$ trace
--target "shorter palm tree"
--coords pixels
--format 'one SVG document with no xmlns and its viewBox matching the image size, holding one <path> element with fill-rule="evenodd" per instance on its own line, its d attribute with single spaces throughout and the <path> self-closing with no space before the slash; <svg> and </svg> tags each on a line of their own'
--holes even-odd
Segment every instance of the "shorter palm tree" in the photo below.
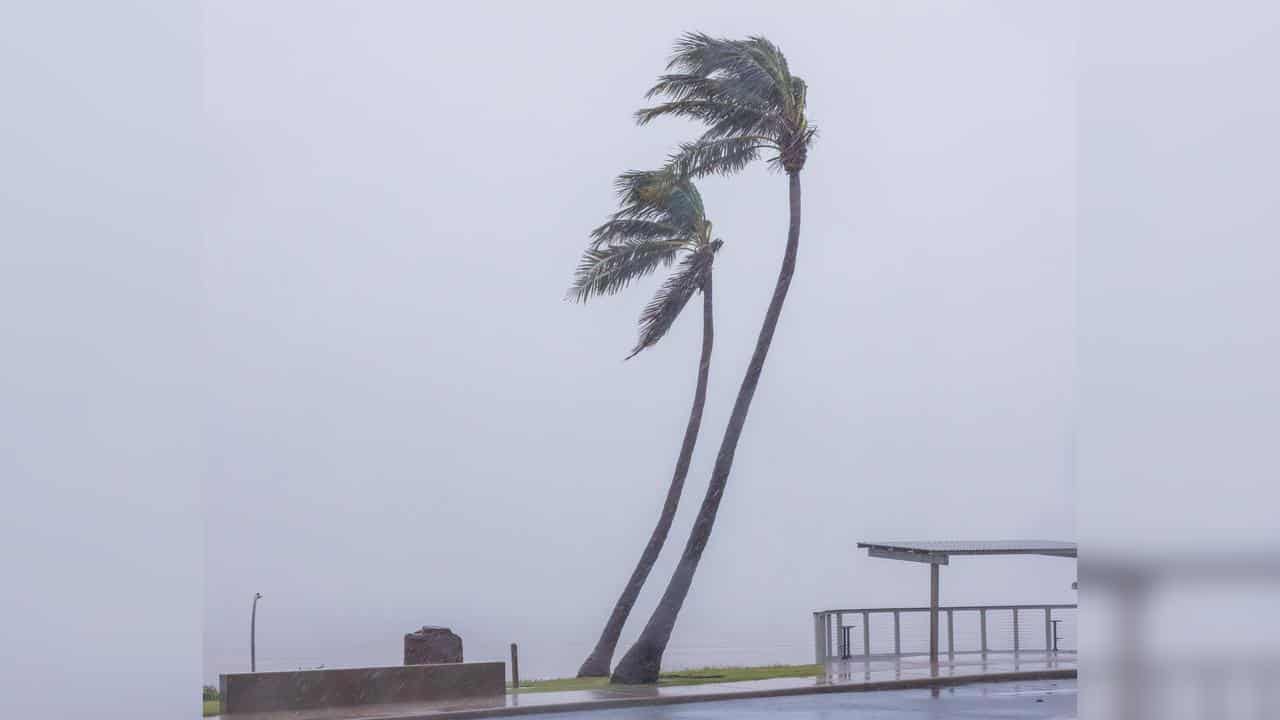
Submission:
<svg viewBox="0 0 1280 720">
<path fill-rule="evenodd" d="M 621 630 L 665 542 L 675 516 L 700 427 L 706 395 L 713 342 L 712 270 L 714 257 L 723 242 L 712 237 L 712 225 L 707 218 L 700 193 L 690 179 L 680 179 L 665 171 L 627 172 L 615 182 L 622 206 L 609 220 L 591 232 L 591 242 L 576 271 L 569 296 L 579 301 L 622 291 L 634 281 L 665 267 L 676 267 L 644 309 L 639 320 L 639 338 L 628 359 L 656 343 L 665 335 L 696 291 L 703 297 L 703 336 L 692 408 L 661 515 L 595 646 L 578 671 L 579 677 L 607 677 Z"/>
</svg>

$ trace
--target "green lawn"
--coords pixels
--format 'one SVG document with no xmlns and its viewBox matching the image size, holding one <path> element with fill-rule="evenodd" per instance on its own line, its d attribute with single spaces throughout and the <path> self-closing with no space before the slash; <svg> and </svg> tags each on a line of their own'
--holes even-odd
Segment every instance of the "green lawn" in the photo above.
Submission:
<svg viewBox="0 0 1280 720">
<path fill-rule="evenodd" d="M 754 667 L 727 667 L 703 668 L 662 673 L 658 685 L 663 686 L 734 682 L 787 677 L 815 677 L 823 671 L 820 665 L 773 665 Z M 522 681 L 520 692 L 550 692 L 597 689 L 609 686 L 608 678 L 564 678 L 557 679 Z"/>
</svg>

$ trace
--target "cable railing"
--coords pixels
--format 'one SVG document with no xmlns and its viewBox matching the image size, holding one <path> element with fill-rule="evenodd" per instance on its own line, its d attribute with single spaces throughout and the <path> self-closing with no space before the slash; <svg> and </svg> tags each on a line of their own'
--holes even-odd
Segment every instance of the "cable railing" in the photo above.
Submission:
<svg viewBox="0 0 1280 720">
<path fill-rule="evenodd" d="M 986 653 L 1035 651 L 1054 652 L 1076 652 L 1076 604 L 1036 604 L 1027 605 L 942 606 L 938 608 L 938 654 Z M 890 607 L 822 610 L 814 613 L 815 662 L 822 663 L 837 659 L 898 657 L 929 654 L 930 634 L 930 607 Z"/>
</svg>

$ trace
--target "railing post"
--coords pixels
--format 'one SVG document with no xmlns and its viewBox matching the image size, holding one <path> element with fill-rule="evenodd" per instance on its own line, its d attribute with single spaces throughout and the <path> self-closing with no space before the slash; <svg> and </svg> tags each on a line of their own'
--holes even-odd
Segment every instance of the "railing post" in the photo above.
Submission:
<svg viewBox="0 0 1280 720">
<path fill-rule="evenodd" d="M 980 629 L 981 651 L 984 655 L 988 652 L 987 629 L 987 610 L 984 608 L 980 610 Z"/>
<path fill-rule="evenodd" d="M 946 612 L 948 627 L 947 633 L 948 645 L 948 655 L 954 655 L 954 619 L 953 610 L 948 609 Z"/>
<path fill-rule="evenodd" d="M 1014 654 L 1018 653 L 1020 648 L 1019 626 L 1018 621 L 1018 609 L 1014 608 L 1012 611 L 1013 617 L 1013 628 Z"/>
<path fill-rule="evenodd" d="M 893 614 L 894 630 L 894 649 L 895 655 L 901 655 L 901 642 L 900 619 L 900 611 L 894 610 Z"/>
<path fill-rule="evenodd" d="M 832 614 L 827 612 L 824 616 L 824 635 L 826 639 L 826 643 L 825 646 L 829 657 L 831 654 Z"/>
<path fill-rule="evenodd" d="M 936 666 L 938 660 L 938 617 L 939 595 L 939 565 L 935 562 L 930 564 L 930 664 Z"/>
<path fill-rule="evenodd" d="M 1045 646 L 1046 652 L 1050 651 L 1052 646 L 1052 639 L 1051 608 L 1047 607 L 1044 610 L 1045 616 L 1044 620 Z"/>
<path fill-rule="evenodd" d="M 843 613 L 835 613 L 836 621 L 836 654 L 839 658 L 844 659 L 848 657 L 850 653 L 847 640 L 847 635 L 843 619 Z"/>
<path fill-rule="evenodd" d="M 863 641 L 864 657 L 868 657 L 871 655 L 870 650 L 870 631 L 869 612 L 864 611 L 862 614 L 863 626 Z"/>
<path fill-rule="evenodd" d="M 825 653 L 826 649 L 823 640 L 823 619 L 824 613 L 814 612 L 814 636 L 815 664 L 823 665 L 826 661 Z"/>
</svg>

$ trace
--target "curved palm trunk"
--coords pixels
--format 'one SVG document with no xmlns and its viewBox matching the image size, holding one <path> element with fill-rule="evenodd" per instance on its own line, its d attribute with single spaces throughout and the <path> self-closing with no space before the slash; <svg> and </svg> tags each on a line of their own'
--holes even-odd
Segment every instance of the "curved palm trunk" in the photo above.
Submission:
<svg viewBox="0 0 1280 720">
<path fill-rule="evenodd" d="M 708 273 L 703 289 L 703 332 L 701 353 L 693 404 L 679 455 L 661 515 L 641 556 L 613 610 L 595 647 L 579 669 L 578 677 L 608 677 L 612 660 L 621 631 L 648 576 L 659 555 L 667 537 L 676 513 L 700 428 L 705 402 L 714 335 L 713 322 L 712 278 Z"/>
<path fill-rule="evenodd" d="M 711 534 L 716 516 L 729 476 L 737 446 L 793 275 L 798 247 L 801 213 L 801 191 L 798 171 L 788 172 L 789 181 L 790 221 L 786 248 L 773 295 L 751 359 L 742 383 L 715 463 L 707 492 L 680 561 L 659 604 L 636 642 L 622 658 L 612 676 L 613 683 L 652 683 L 658 680 L 662 657 L 668 643 L 679 612 L 688 593 L 700 559 Z"/>
</svg>

